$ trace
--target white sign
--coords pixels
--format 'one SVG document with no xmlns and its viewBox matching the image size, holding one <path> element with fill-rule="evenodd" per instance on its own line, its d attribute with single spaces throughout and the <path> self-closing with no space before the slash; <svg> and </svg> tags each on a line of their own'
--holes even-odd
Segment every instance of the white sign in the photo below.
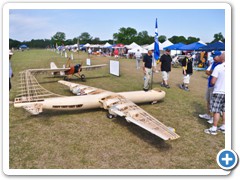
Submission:
<svg viewBox="0 0 240 180">
<path fill-rule="evenodd" d="M 110 60 L 110 74 L 117 75 L 115 76 L 120 76 L 120 65 L 119 61 L 114 60 Z"/>
<path fill-rule="evenodd" d="M 86 65 L 90 65 L 89 66 L 91 65 L 91 60 L 90 59 L 86 59 Z"/>
</svg>

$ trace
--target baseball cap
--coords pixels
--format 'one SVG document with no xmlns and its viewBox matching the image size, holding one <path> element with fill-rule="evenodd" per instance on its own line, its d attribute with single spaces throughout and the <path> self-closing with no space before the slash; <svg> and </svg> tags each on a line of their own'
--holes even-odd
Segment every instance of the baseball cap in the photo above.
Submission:
<svg viewBox="0 0 240 180">
<path fill-rule="evenodd" d="M 165 51 L 170 52 L 170 49 L 166 49 Z"/>
<path fill-rule="evenodd" d="M 215 58 L 216 56 L 220 56 L 222 54 L 221 51 L 213 51 L 211 57 Z"/>
</svg>

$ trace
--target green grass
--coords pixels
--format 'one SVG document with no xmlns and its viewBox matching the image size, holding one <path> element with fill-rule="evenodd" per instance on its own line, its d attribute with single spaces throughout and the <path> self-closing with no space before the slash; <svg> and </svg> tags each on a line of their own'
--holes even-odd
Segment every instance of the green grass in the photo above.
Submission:
<svg viewBox="0 0 240 180">
<path fill-rule="evenodd" d="M 154 105 L 144 104 L 139 106 L 168 126 L 174 127 L 181 138 L 173 141 L 164 141 L 139 127 L 133 124 L 127 123 L 125 119 L 118 117 L 110 121 L 106 116 L 106 111 L 102 109 L 79 111 L 53 111 L 47 110 L 37 116 L 32 116 L 23 109 L 14 108 L 10 103 L 10 136 L 9 149 L 10 169 L 121 169 L 215 169 L 219 168 L 216 162 L 216 156 L 219 151 L 224 148 L 225 140 L 225 136 L 221 133 L 215 136 L 211 136 L 204 133 L 204 129 L 210 127 L 207 122 L 198 118 L 198 114 L 206 111 L 205 93 L 207 82 L 204 72 L 194 72 L 190 85 L 190 92 L 183 91 L 177 87 L 182 81 L 182 73 L 181 68 L 173 68 L 170 77 L 170 89 L 162 89 L 166 92 L 166 96 L 164 100 Z M 143 74 L 141 70 L 135 70 L 135 59 L 120 59 L 120 77 L 113 76 L 109 74 L 109 66 L 99 70 L 85 72 L 87 79 L 85 83 L 77 79 L 71 81 L 116 92 L 126 91 L 141 90 L 143 86 Z M 53 61 L 60 67 L 66 62 L 65 58 L 54 52 L 46 50 L 31 50 L 22 52 L 15 52 L 12 58 L 12 66 L 15 77 L 12 80 L 12 89 L 10 93 L 10 99 L 13 100 L 17 93 L 18 76 L 18 72 L 31 68 L 48 68 L 51 61 Z M 49 74 L 43 75 L 38 75 L 37 78 L 43 87 L 55 93 L 65 95 L 72 95 L 66 87 L 56 82 L 63 78 L 54 78 Z M 97 56 L 91 56 L 92 64 L 109 63 L 110 58 Z M 81 52 L 79 55 L 74 54 L 75 59 L 74 63 L 85 62 L 87 54 Z M 154 74 L 153 88 L 160 88 L 161 74 Z"/>
</svg>

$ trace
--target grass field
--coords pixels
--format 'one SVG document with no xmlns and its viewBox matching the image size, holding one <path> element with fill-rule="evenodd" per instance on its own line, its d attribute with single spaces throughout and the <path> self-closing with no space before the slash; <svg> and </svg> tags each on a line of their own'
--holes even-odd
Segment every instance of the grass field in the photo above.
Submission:
<svg viewBox="0 0 240 180">
<path fill-rule="evenodd" d="M 198 114 L 206 111 L 205 93 L 207 82 L 206 76 L 204 72 L 195 71 L 191 79 L 190 87 L 190 92 L 186 92 L 178 88 L 178 84 L 182 82 L 182 73 L 181 68 L 173 68 L 170 77 L 170 89 L 162 89 L 166 92 L 166 96 L 164 100 L 154 105 L 144 104 L 139 106 L 141 107 L 166 125 L 176 129 L 176 133 L 180 135 L 179 139 L 172 141 L 164 141 L 134 124 L 128 124 L 124 118 L 116 118 L 111 120 L 106 117 L 106 111 L 102 109 L 83 111 L 45 111 L 37 116 L 32 116 L 23 109 L 14 108 L 10 103 L 9 138 L 9 163 L 10 169 L 215 169 L 219 168 L 216 162 L 216 154 L 225 147 L 225 134 L 219 133 L 215 136 L 206 135 L 203 131 L 210 126 L 206 121 L 198 118 Z M 142 71 L 135 68 L 135 59 L 120 59 L 120 77 L 113 76 L 109 74 L 109 66 L 99 70 L 84 72 L 87 78 L 85 83 L 77 79 L 71 82 L 80 83 L 116 92 L 126 91 L 141 90 L 143 86 L 143 75 Z M 17 93 L 18 76 L 18 72 L 30 68 L 48 68 L 51 61 L 55 62 L 57 66 L 62 67 L 67 59 L 52 51 L 46 50 L 28 50 L 30 51 L 18 52 L 15 51 L 11 61 L 14 74 L 12 81 L 12 89 L 10 93 L 10 100 L 14 99 Z M 55 93 L 65 95 L 72 95 L 67 87 L 56 82 L 62 78 L 52 78 L 50 74 L 38 75 L 37 78 L 43 87 Z M 97 64 L 108 63 L 111 58 L 96 56 L 91 57 L 92 64 Z M 81 52 L 79 55 L 74 54 L 74 63 L 85 62 L 87 54 Z M 154 73 L 153 88 L 160 88 L 161 74 Z"/>
</svg>

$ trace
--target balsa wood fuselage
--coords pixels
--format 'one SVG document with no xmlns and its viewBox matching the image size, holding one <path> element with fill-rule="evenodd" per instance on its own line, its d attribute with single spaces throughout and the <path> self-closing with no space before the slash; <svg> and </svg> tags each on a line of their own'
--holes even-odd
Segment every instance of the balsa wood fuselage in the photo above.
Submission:
<svg viewBox="0 0 240 180">
<path fill-rule="evenodd" d="M 15 101 L 14 106 L 17 107 L 21 107 L 32 106 L 38 104 L 43 109 L 56 109 L 60 110 L 89 109 L 94 109 L 102 107 L 102 105 L 101 100 L 106 97 L 111 96 L 113 96 L 117 94 L 137 104 L 150 102 L 159 101 L 165 97 L 165 93 L 164 91 L 158 92 L 160 91 L 151 90 L 147 92 L 143 91 L 123 92 L 118 93 L 114 93 L 107 91 L 103 93 L 94 95 L 82 96 L 58 97 L 51 98 L 47 98 L 42 100 L 33 101 L 22 98 L 16 98 Z"/>
</svg>

